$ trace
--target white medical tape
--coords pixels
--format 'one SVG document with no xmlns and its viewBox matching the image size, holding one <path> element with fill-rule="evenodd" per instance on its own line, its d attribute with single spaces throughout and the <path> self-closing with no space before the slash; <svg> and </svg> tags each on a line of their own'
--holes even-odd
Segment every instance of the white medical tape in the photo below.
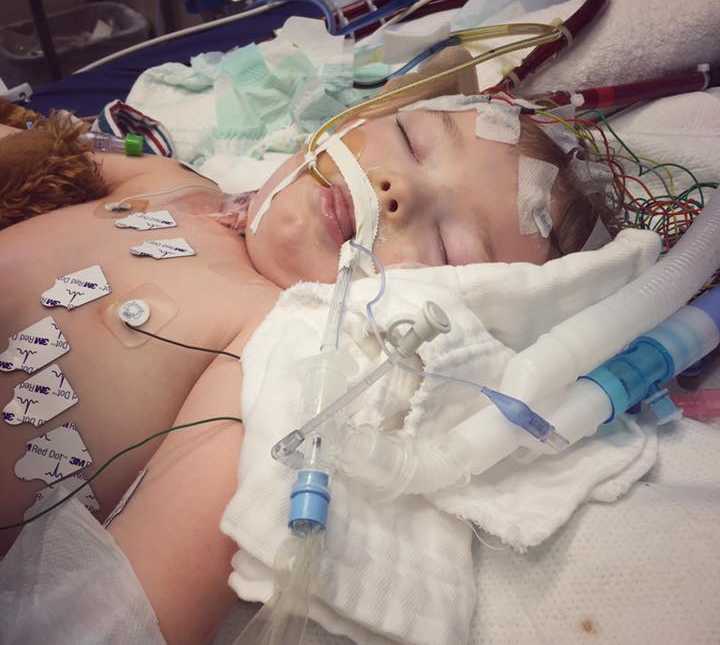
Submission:
<svg viewBox="0 0 720 645">
<path fill-rule="evenodd" d="M 547 238 L 552 228 L 551 207 L 551 195 L 554 182 L 558 174 L 558 168 L 554 165 L 541 160 L 520 155 L 518 163 L 518 191 L 517 202 L 520 234 L 531 235 L 539 233 L 543 238 Z"/>
<path fill-rule="evenodd" d="M 491 96 L 492 100 L 496 102 L 501 102 L 510 103 L 517 106 L 531 110 L 542 109 L 543 106 L 530 100 L 519 97 L 509 95 L 504 92 L 499 92 Z"/>
<path fill-rule="evenodd" d="M 489 104 L 491 97 L 488 95 L 463 95 L 459 94 L 455 95 L 442 96 L 418 101 L 400 108 L 399 111 L 413 111 L 417 110 L 440 111 L 447 111 L 451 112 L 460 111 L 468 111 L 473 109 L 480 104 Z"/>
<path fill-rule="evenodd" d="M 251 233 L 256 234 L 262 219 L 269 209 L 273 198 L 297 179 L 298 176 L 308 167 L 314 165 L 316 158 L 325 148 L 330 140 L 337 138 L 341 138 L 351 130 L 365 123 L 365 119 L 360 119 L 346 127 L 336 134 L 322 140 L 322 143 L 316 147 L 313 151 L 306 153 L 303 163 L 294 170 L 276 185 L 275 187 L 262 203 L 256 213 L 250 226 Z"/>
<path fill-rule="evenodd" d="M 569 163 L 570 170 L 574 174 L 576 181 L 585 192 L 601 192 L 613 179 L 613 175 L 610 169 L 605 163 L 592 161 L 574 156 Z"/>
<path fill-rule="evenodd" d="M 540 128 L 565 154 L 579 147 L 578 139 L 575 131 L 569 121 L 575 118 L 575 108 L 571 103 L 548 111 L 548 113 L 561 120 L 541 124 Z M 545 115 L 541 115 L 542 120 L 546 119 Z"/>
<path fill-rule="evenodd" d="M 376 193 L 365 172 L 352 152 L 339 137 L 330 139 L 326 145 L 326 151 L 330 156 L 337 166 L 345 181 L 352 197 L 356 228 L 354 240 L 367 249 L 372 249 L 377 234 L 379 213 L 379 201 Z M 338 270 L 349 266 L 357 255 L 357 265 L 368 275 L 375 274 L 375 268 L 370 257 L 364 253 L 358 256 L 356 250 L 347 242 L 341 246 Z"/>
<path fill-rule="evenodd" d="M 512 81 L 513 88 L 517 88 L 521 83 L 520 79 L 514 70 L 515 69 L 511 69 L 504 74 L 504 78 L 505 77 Z"/>
<path fill-rule="evenodd" d="M 475 125 L 475 133 L 478 138 L 514 145 L 518 143 L 521 132 L 521 126 L 519 117 L 521 109 L 520 105 L 511 105 L 502 101 L 493 101 L 489 103 L 475 105 L 477 115 Z"/>
<path fill-rule="evenodd" d="M 305 161 L 298 167 L 288 175 L 277 185 L 275 187 L 262 203 L 254 217 L 249 230 L 255 235 L 264 216 L 269 209 L 272 200 L 275 195 L 292 183 L 305 168 L 309 164 L 311 160 L 306 157 Z"/>
<path fill-rule="evenodd" d="M 554 18 L 550 24 L 556 27 L 563 35 L 566 41 L 566 46 L 571 46 L 574 39 L 572 34 L 565 24 L 562 19 L 558 18 Z"/>
</svg>

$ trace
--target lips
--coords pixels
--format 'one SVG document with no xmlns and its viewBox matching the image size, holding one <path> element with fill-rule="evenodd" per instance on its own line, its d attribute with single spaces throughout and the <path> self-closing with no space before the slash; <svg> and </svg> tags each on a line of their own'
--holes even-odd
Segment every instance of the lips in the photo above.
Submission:
<svg viewBox="0 0 720 645">
<path fill-rule="evenodd" d="M 321 210 L 327 224 L 331 236 L 340 246 L 345 242 L 353 238 L 355 234 L 355 222 L 351 197 L 346 188 L 334 185 L 328 188 L 322 188 L 321 199 Z"/>
</svg>

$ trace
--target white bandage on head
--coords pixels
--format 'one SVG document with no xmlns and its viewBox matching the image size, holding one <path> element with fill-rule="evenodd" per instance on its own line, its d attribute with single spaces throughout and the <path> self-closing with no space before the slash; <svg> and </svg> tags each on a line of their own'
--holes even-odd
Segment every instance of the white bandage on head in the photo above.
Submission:
<svg viewBox="0 0 720 645">
<path fill-rule="evenodd" d="M 356 229 L 354 240 L 368 250 L 372 250 L 375 239 L 377 235 L 379 214 L 379 202 L 376 194 L 365 172 L 354 155 L 339 137 L 327 141 L 326 150 L 339 169 L 346 183 L 352 198 Z M 359 253 L 347 242 L 341 247 L 338 270 L 350 265 L 354 258 L 356 265 L 368 275 L 375 273 L 375 268 L 371 259 L 366 253 Z"/>
<path fill-rule="evenodd" d="M 540 234 L 544 238 L 548 237 L 552 228 L 551 207 L 551 195 L 554 182 L 558 174 L 558 168 L 554 165 L 541 160 L 520 155 L 518 163 L 518 191 L 517 202 L 520 233 L 524 235 Z"/>
</svg>

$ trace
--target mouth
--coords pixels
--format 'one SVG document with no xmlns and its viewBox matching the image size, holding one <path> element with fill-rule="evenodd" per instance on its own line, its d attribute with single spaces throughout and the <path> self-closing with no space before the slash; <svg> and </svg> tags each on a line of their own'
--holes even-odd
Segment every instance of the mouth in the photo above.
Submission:
<svg viewBox="0 0 720 645">
<path fill-rule="evenodd" d="M 348 190 L 343 186 L 332 185 L 330 188 L 321 188 L 321 211 L 331 236 L 340 246 L 355 236 L 355 221 L 352 200 Z"/>
</svg>

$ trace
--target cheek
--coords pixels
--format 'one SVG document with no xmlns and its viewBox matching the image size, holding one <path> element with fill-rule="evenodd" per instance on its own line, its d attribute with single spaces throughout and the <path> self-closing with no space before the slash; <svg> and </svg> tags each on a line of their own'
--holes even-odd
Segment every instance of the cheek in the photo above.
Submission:
<svg viewBox="0 0 720 645">
<path fill-rule="evenodd" d="M 325 247 L 319 239 L 313 220 L 307 210 L 298 206 L 302 201 L 302 191 L 300 187 L 290 186 L 275 197 L 272 204 L 256 234 L 248 232 L 246 236 L 246 246 L 253 265 L 259 273 L 281 287 L 286 288 L 300 281 L 335 282 L 337 266 L 337 253 Z"/>
<path fill-rule="evenodd" d="M 298 153 L 283 163 L 270 177 L 256 194 L 250 204 L 248 211 L 248 222 L 251 223 L 260 207 L 265 200 L 271 193 L 274 188 L 287 176 L 300 166 L 303 161 L 303 155 Z M 277 195 L 273 201 L 273 206 L 275 202 L 282 195 Z"/>
</svg>

